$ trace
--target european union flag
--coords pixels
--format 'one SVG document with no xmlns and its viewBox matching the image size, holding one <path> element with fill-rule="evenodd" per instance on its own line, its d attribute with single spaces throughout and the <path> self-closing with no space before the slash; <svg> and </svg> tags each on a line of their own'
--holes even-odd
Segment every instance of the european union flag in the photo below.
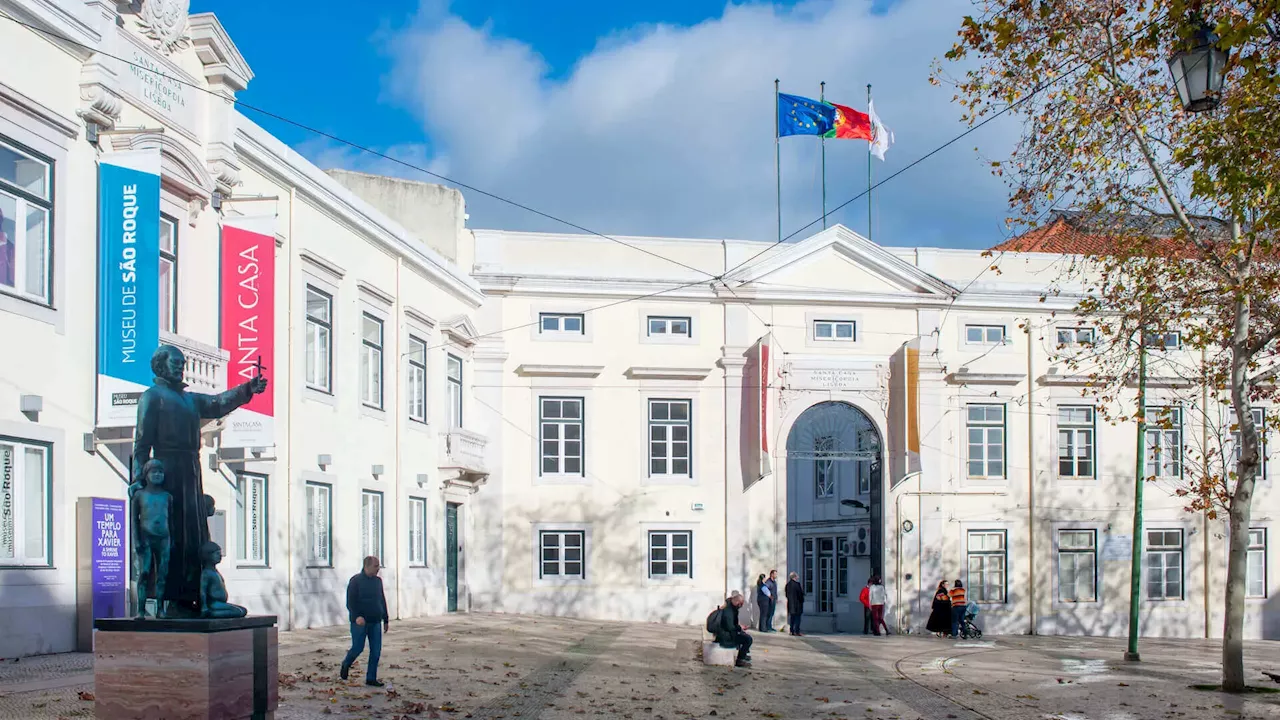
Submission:
<svg viewBox="0 0 1280 720">
<path fill-rule="evenodd" d="M 822 136 L 834 128 L 836 120 L 836 112 L 834 107 L 820 101 L 800 96 L 785 94 L 778 94 L 778 137 L 798 135 L 813 135 Z"/>
</svg>

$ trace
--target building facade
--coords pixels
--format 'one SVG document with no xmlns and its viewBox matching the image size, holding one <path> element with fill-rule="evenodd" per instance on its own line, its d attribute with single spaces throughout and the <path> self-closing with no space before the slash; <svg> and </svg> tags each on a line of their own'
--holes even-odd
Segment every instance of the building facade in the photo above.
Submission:
<svg viewBox="0 0 1280 720">
<path fill-rule="evenodd" d="M 222 568 L 232 599 L 293 629 L 344 623 L 343 588 L 364 555 L 380 555 L 392 615 L 406 617 L 472 610 L 696 624 L 733 588 L 747 591 L 770 569 L 799 572 L 808 591 L 805 627 L 812 631 L 860 630 L 859 590 L 872 573 L 885 577 L 891 625 L 919 632 L 936 582 L 963 578 L 989 632 L 1117 635 L 1127 630 L 1134 427 L 1108 425 L 1063 356 L 1090 343 L 1090 328 L 1070 320 L 1071 299 L 1041 296 L 1063 257 L 1045 253 L 1005 253 L 998 264 L 974 251 L 882 247 L 838 225 L 795 244 L 665 238 L 610 238 L 468 229 L 462 195 L 446 188 L 349 172 L 323 173 L 229 103 L 254 74 L 213 14 L 186 15 L 181 1 L 0 0 L 0 310 L 0 461 L 0 657 L 86 648 L 92 524 L 79 508 L 89 499 L 125 499 L 133 430 L 126 392 L 113 422 L 104 421 L 101 329 L 114 301 L 104 295 L 103 167 L 139 157 L 154 160 L 159 209 L 146 220 L 156 235 L 151 339 L 183 349 L 189 389 L 217 393 L 259 371 L 270 379 L 270 411 L 204 426 L 203 485 L 218 507 L 209 532 L 225 548 Z M 1193 637 L 1221 635 L 1226 547 L 1221 523 L 1183 511 L 1178 448 L 1222 431 L 1200 421 L 1176 376 L 1186 351 L 1166 338 L 1151 403 L 1178 420 L 1154 434 L 1144 538 L 1143 633 Z M 1280 500 L 1269 476 L 1258 485 L 1249 558 L 1247 636 L 1280 638 L 1271 528 Z M 228 254 L 242 231 L 262 240 L 251 256 Z"/>
</svg>

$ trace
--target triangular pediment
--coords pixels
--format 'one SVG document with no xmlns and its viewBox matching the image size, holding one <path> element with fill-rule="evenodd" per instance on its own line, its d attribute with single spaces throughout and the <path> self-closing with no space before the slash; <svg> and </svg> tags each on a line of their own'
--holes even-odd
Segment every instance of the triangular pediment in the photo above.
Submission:
<svg viewBox="0 0 1280 720">
<path fill-rule="evenodd" d="M 478 333 L 475 326 L 469 317 L 464 315 L 460 315 L 444 322 L 442 326 L 443 331 L 453 337 L 455 341 L 467 346 L 473 345 L 478 337 Z"/>
<path fill-rule="evenodd" d="M 772 287 L 855 294 L 885 295 L 906 294 L 949 298 L 957 294 L 955 288 L 841 225 L 836 225 L 804 240 L 787 246 L 744 267 L 725 279 L 747 285 L 756 284 L 761 293 Z"/>
</svg>

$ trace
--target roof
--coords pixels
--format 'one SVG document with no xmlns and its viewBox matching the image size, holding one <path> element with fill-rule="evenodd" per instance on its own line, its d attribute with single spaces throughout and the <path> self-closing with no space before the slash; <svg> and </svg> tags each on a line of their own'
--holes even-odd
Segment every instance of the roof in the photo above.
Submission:
<svg viewBox="0 0 1280 720">
<path fill-rule="evenodd" d="M 1177 254 L 1188 254 L 1190 248 L 1181 236 L 1181 225 L 1173 216 L 1162 216 L 1122 214 L 1094 214 L 1071 210 L 1054 211 L 1052 221 L 994 246 L 993 251 L 1046 253 L 1088 255 L 1100 255 L 1112 253 L 1121 238 L 1138 236 L 1165 241 L 1157 244 Z M 1226 239 L 1227 223 L 1215 218 L 1192 215 L 1191 220 L 1200 232 Z"/>
</svg>

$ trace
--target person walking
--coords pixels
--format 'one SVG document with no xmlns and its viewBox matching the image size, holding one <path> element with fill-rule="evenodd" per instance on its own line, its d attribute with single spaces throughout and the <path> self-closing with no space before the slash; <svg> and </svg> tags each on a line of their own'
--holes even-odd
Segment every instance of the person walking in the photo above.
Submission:
<svg viewBox="0 0 1280 720">
<path fill-rule="evenodd" d="M 950 634 L 952 606 L 946 581 L 939 581 L 932 603 L 931 613 L 927 621 L 926 630 L 940 637 Z"/>
<path fill-rule="evenodd" d="M 800 630 L 805 594 L 803 587 L 796 572 L 791 572 L 785 587 L 785 595 L 788 605 L 787 609 L 788 617 L 789 633 L 793 636 L 803 636 Z"/>
<path fill-rule="evenodd" d="M 756 602 L 758 614 L 757 624 L 759 631 L 764 632 L 768 631 L 767 627 L 768 619 L 771 609 L 771 597 L 765 574 L 759 574 L 756 585 Z"/>
<path fill-rule="evenodd" d="M 863 634 L 866 635 L 870 634 L 870 629 L 872 620 L 871 615 L 870 590 L 871 586 L 871 578 L 869 577 L 866 584 L 859 594 L 859 601 L 862 605 L 864 609 L 863 626 Z"/>
<path fill-rule="evenodd" d="M 779 591 L 777 581 L 778 570 L 774 569 L 770 571 L 766 584 L 769 590 L 769 599 L 770 601 L 768 610 L 766 632 L 772 632 L 776 631 L 773 625 L 774 618 L 777 610 L 779 599 Z"/>
<path fill-rule="evenodd" d="M 953 639 L 958 637 L 961 624 L 963 620 L 967 605 L 966 592 L 961 579 L 955 579 L 954 585 L 949 594 L 951 605 L 951 625 L 950 623 L 951 636 Z"/>
<path fill-rule="evenodd" d="M 868 592 L 868 597 L 870 604 L 871 622 L 873 634 L 877 636 L 881 634 L 880 630 L 883 626 L 885 636 L 891 634 L 884 619 L 887 594 L 879 576 L 873 576 L 870 581 Z"/>
<path fill-rule="evenodd" d="M 383 632 L 389 631 L 389 616 L 382 581 L 378 575 L 381 563 L 375 555 L 364 558 L 362 571 L 353 576 L 348 583 L 346 602 L 349 616 L 352 644 L 340 667 L 340 678 L 346 681 L 351 665 L 363 651 L 367 638 L 369 649 L 369 655 L 365 685 L 380 688 L 385 684 L 377 677 L 377 668 L 380 657 Z"/>
</svg>

